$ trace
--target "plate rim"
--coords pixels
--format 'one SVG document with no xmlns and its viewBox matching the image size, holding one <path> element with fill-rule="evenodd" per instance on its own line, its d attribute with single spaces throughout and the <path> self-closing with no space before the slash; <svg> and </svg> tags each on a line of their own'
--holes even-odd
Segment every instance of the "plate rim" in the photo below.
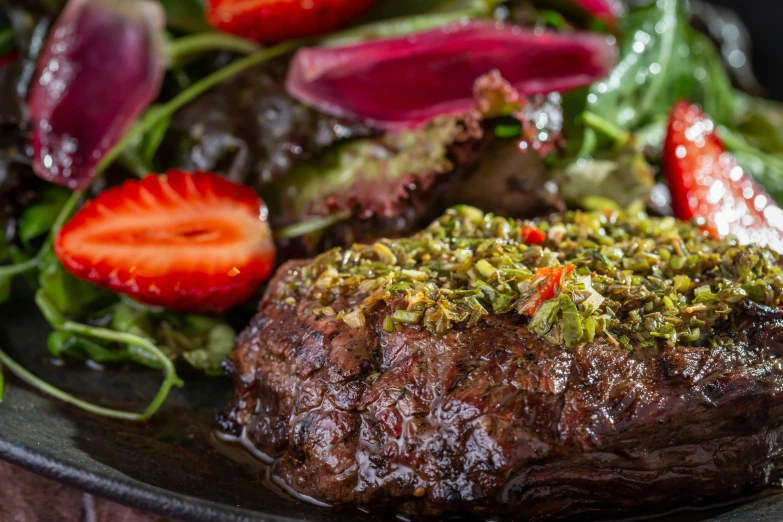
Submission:
<svg viewBox="0 0 783 522">
<path fill-rule="evenodd" d="M 164 516 L 195 522 L 301 522 L 301 519 L 269 514 L 210 501 L 160 488 L 129 477 L 125 479 L 119 479 L 84 469 L 78 466 L 64 461 L 48 453 L 36 450 L 22 443 L 14 442 L 0 434 L 0 459 L 42 476 L 90 494 L 96 495 L 126 506 Z"/>
</svg>

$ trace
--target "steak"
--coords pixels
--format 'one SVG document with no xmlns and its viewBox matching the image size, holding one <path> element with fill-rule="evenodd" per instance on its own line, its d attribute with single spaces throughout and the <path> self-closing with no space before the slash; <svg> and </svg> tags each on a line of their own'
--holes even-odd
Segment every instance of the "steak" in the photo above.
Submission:
<svg viewBox="0 0 783 522">
<path fill-rule="evenodd" d="M 776 255 L 759 247 L 709 239 L 691 225 L 649 218 L 631 221 L 574 213 L 546 222 L 522 224 L 471 211 L 465 218 L 458 209 L 409 242 L 389 241 L 370 246 L 330 252 L 312 261 L 290 261 L 280 268 L 228 366 L 236 386 L 233 404 L 221 417 L 221 425 L 276 458 L 272 473 L 298 492 L 335 505 L 388 505 L 408 516 L 440 516 L 448 513 L 503 514 L 525 521 L 645 513 L 720 500 L 779 484 L 783 437 L 783 313 L 777 308 L 783 286 Z M 444 328 L 437 305 L 448 294 L 458 310 L 468 310 L 456 297 L 481 287 L 482 277 L 496 290 L 513 286 L 514 304 L 498 307 L 497 295 L 483 290 L 474 302 L 480 313 L 456 314 Z M 522 312 L 545 285 L 540 275 L 558 261 L 575 263 L 574 272 L 564 271 L 548 300 L 539 304 L 532 318 Z M 472 244 L 472 264 L 435 273 L 430 269 L 445 264 L 444 245 L 453 245 L 452 254 L 466 248 L 459 241 Z M 681 267 L 676 255 L 645 267 L 637 260 L 669 249 L 688 253 L 689 262 Z M 581 339 L 569 334 L 570 308 L 563 295 L 575 304 L 584 320 Z M 542 245 L 525 245 L 518 231 L 534 225 L 548 235 Z M 585 287 L 604 298 L 585 307 Z M 596 333 L 590 336 L 590 314 L 598 317 Z M 475 261 L 480 256 L 492 262 L 495 272 Z M 520 273 L 521 282 L 509 286 L 509 274 Z M 541 327 L 543 313 L 553 314 L 551 324 Z M 383 285 L 368 283 L 380 272 Z M 397 268 L 382 270 L 379 260 Z M 617 248 L 615 262 L 607 248 Z M 616 287 L 628 277 L 627 289 Z"/>
</svg>

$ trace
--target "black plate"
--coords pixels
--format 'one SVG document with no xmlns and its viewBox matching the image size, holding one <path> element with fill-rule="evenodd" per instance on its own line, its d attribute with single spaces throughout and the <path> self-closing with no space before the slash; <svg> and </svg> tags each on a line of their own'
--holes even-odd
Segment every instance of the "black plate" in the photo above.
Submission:
<svg viewBox="0 0 783 522">
<path fill-rule="evenodd" d="M 215 415 L 229 400 L 231 389 L 228 380 L 187 375 L 184 389 L 175 390 L 151 422 L 140 425 L 97 418 L 41 396 L 12 379 L 7 384 L 4 399 L 0 407 L 0 457 L 37 473 L 124 504 L 169 516 L 196 521 L 369 521 L 394 520 L 393 514 L 365 515 L 359 512 L 339 512 L 318 508 L 283 495 L 268 488 L 264 466 L 238 446 L 219 442 L 215 435 Z M 28 296 L 18 295 L 13 303 L 0 307 L 0 344 L 11 356 L 53 384 L 91 400 L 129 409 L 143 409 L 148 393 L 156 390 L 159 376 L 153 372 L 135 370 L 103 372 L 76 365 L 57 367 L 46 355 L 45 345 L 48 328 Z M 783 495 L 775 491 L 740 505 L 665 517 L 666 521 L 775 522 L 783 521 Z"/>
<path fill-rule="evenodd" d="M 186 520 L 215 522 L 252 521 L 393 521 L 393 514 L 372 515 L 324 510 L 294 500 L 268 488 L 263 466 L 238 448 L 215 442 L 215 415 L 228 401 L 231 389 L 229 381 L 188 375 L 184 389 L 174 390 L 159 414 L 148 424 L 136 425 L 95 418 L 43 397 L 13 380 L 7 384 L 4 400 L 0 405 L 0 457 L 37 473 L 127 505 Z M 119 407 L 141 410 L 158 384 L 158 375 L 147 371 L 100 372 L 77 366 L 58 368 L 47 359 L 45 346 L 48 328 L 29 298 L 21 296 L 0 309 L 0 344 L 11 356 L 53 384 L 91 400 Z M 768 0 L 717 0 L 721 4 L 739 7 L 755 34 L 770 36 L 757 39 L 755 60 L 765 84 L 773 87 L 771 94 L 783 100 L 783 80 L 780 75 L 779 17 L 770 11 L 783 8 Z M 763 522 L 783 522 L 783 491 L 769 491 L 760 498 L 727 507 L 664 516 L 658 521 Z"/>
</svg>

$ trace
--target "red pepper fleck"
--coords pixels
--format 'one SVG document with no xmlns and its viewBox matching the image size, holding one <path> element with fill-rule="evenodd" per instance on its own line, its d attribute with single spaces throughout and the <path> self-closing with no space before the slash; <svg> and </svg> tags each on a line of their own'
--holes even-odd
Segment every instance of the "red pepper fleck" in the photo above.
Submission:
<svg viewBox="0 0 783 522">
<path fill-rule="evenodd" d="M 522 226 L 521 229 L 521 234 L 522 240 L 525 244 L 530 245 L 539 245 L 543 243 L 546 238 L 546 234 L 542 231 L 535 227 L 529 226 Z"/>
<path fill-rule="evenodd" d="M 555 297 L 560 292 L 560 283 L 564 274 L 569 274 L 577 267 L 574 265 L 565 265 L 567 266 L 553 268 L 547 267 L 538 269 L 534 275 L 533 282 L 542 281 L 533 293 L 526 301 L 520 311 L 531 317 L 535 314 L 541 304 Z"/>
</svg>

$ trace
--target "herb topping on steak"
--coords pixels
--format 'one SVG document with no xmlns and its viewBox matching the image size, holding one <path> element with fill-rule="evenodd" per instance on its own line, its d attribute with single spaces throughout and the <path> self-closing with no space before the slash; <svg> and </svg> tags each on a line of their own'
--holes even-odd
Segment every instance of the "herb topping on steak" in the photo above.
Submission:
<svg viewBox="0 0 783 522">
<path fill-rule="evenodd" d="M 714 328 L 729 318 L 738 302 L 747 301 L 777 307 L 783 291 L 783 273 L 773 252 L 755 245 L 741 246 L 734 240 L 717 240 L 692 225 L 667 218 L 598 213 L 569 212 L 545 222 L 517 221 L 484 213 L 472 207 L 461 206 L 453 208 L 424 231 L 405 239 L 383 239 L 371 245 L 356 245 L 349 249 L 333 249 L 299 270 L 299 276 L 280 290 L 276 298 L 293 303 L 301 296 L 321 302 L 313 312 L 317 315 L 337 314 L 351 326 L 365 326 L 364 314 L 380 302 L 394 303 L 384 324 L 388 331 L 404 324 L 421 324 L 433 333 L 442 334 L 461 322 L 470 327 L 489 314 L 526 313 L 532 316 L 530 328 L 557 344 L 573 345 L 592 341 L 597 334 L 631 349 L 631 340 L 640 347 L 714 340 Z M 558 270 L 558 298 L 532 304 L 554 269 Z M 351 309 L 335 309 L 332 302 L 345 293 L 359 293 L 367 297 Z M 532 229 L 541 235 L 534 245 L 526 237 Z"/>
</svg>

